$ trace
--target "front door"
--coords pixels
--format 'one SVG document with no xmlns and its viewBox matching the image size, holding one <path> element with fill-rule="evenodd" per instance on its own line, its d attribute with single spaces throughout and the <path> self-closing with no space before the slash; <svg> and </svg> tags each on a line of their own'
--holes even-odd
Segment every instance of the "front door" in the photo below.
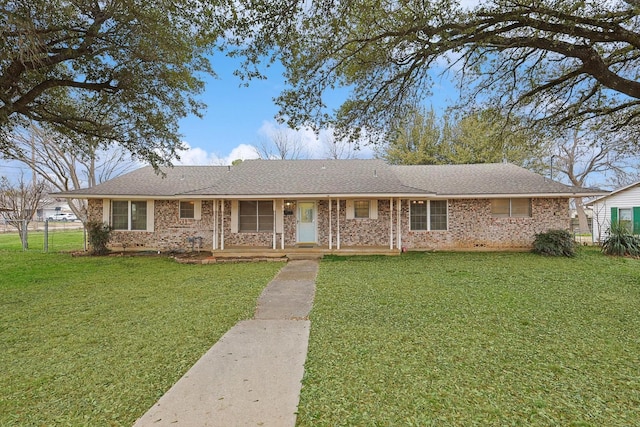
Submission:
<svg viewBox="0 0 640 427">
<path fill-rule="evenodd" d="M 316 204 L 312 201 L 302 201 L 297 204 L 298 208 L 297 229 L 297 239 L 298 243 L 316 243 Z"/>
</svg>

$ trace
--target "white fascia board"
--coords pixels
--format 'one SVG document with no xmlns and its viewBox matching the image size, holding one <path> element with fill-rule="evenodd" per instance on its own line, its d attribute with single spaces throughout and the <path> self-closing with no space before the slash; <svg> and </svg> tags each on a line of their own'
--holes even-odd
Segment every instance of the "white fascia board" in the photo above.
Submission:
<svg viewBox="0 0 640 427">
<path fill-rule="evenodd" d="M 235 199 L 239 200 L 278 199 L 327 199 L 331 198 L 334 199 L 338 198 L 343 199 L 373 199 L 404 198 L 426 198 L 435 197 L 434 193 L 412 193 L 408 194 L 404 193 L 358 193 L 328 194 L 324 193 L 322 194 L 274 194 L 258 195 L 254 194 L 236 195 L 216 195 L 190 196 L 190 198 L 215 199 Z"/>
<path fill-rule="evenodd" d="M 607 193 L 603 196 L 597 198 L 590 202 L 590 204 L 593 204 L 622 192 L 623 192 L 632 188 L 636 186 L 640 185 L 640 182 L 636 182 L 634 183 L 618 189 Z"/>
<path fill-rule="evenodd" d="M 458 194 L 452 195 L 438 194 L 435 198 L 450 199 L 478 199 L 501 198 L 566 198 L 589 197 L 603 194 L 601 191 L 596 193 L 509 193 L 487 194 Z"/>
<path fill-rule="evenodd" d="M 82 199 L 144 199 L 167 200 L 200 200 L 223 199 L 231 200 L 286 199 L 327 199 L 331 198 L 350 199 L 379 199 L 396 198 L 409 199 L 413 198 L 444 199 L 477 199 L 500 198 L 568 198 L 602 196 L 609 193 L 603 192 L 575 193 L 508 193 L 466 194 L 439 194 L 427 192 L 423 193 L 353 193 L 331 194 L 322 193 L 318 194 L 258 194 L 222 195 L 218 194 L 202 195 L 188 194 L 170 195 L 124 194 L 113 195 L 105 194 L 85 194 L 55 193 L 59 197 Z"/>
</svg>

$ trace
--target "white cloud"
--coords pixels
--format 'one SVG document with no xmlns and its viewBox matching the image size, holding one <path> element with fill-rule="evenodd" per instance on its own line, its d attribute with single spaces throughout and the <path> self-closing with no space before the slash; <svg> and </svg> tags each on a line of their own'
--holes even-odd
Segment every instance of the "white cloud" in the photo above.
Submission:
<svg viewBox="0 0 640 427">
<path fill-rule="evenodd" d="M 233 148 L 228 156 L 219 156 L 218 154 L 210 153 L 198 147 L 191 147 L 188 143 L 183 142 L 186 148 L 185 150 L 180 150 L 178 153 L 181 159 L 174 162 L 177 165 L 229 165 L 235 160 L 242 159 L 240 160 L 254 159 L 258 157 L 255 147 L 248 144 L 241 144 L 238 146 Z"/>
<path fill-rule="evenodd" d="M 241 144 L 233 148 L 228 156 L 224 158 L 224 162 L 223 164 L 227 165 L 231 164 L 235 160 L 240 160 L 257 159 L 258 155 L 256 149 L 253 145 L 245 144 Z"/>
<path fill-rule="evenodd" d="M 182 143 L 186 146 L 186 150 L 179 150 L 178 153 L 180 159 L 174 162 L 177 165 L 203 165 L 210 164 L 210 156 L 205 150 L 195 147 L 196 148 L 191 147 L 188 143 Z"/>
<path fill-rule="evenodd" d="M 375 153 L 373 147 L 363 144 L 356 149 L 354 144 L 335 142 L 339 147 L 334 146 L 333 129 L 322 129 L 318 135 L 310 128 L 296 130 L 279 125 L 272 121 L 264 121 L 257 133 L 261 144 L 270 144 L 274 137 L 279 136 L 295 142 L 299 147 L 297 158 L 302 159 L 326 159 L 334 157 L 331 152 L 333 147 L 334 153 L 340 158 L 373 158 Z M 208 152 L 204 149 L 197 147 L 192 147 L 186 142 L 182 142 L 187 149 L 178 151 L 180 159 L 173 162 L 177 165 L 229 165 L 236 160 L 259 159 L 259 148 L 250 144 L 240 144 L 232 149 L 227 156 Z"/>
</svg>

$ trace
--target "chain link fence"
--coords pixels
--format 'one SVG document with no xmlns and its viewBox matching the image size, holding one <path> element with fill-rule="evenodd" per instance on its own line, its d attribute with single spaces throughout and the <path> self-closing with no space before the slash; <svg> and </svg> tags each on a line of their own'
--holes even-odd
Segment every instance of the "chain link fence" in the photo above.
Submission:
<svg viewBox="0 0 640 427">
<path fill-rule="evenodd" d="M 32 221 L 28 223 L 24 222 L 17 227 L 11 222 L 0 219 L 0 249 L 4 250 L 54 252 L 69 252 L 86 250 L 86 234 L 83 225 L 80 221 Z M 20 236 L 26 236 L 27 245 L 23 244 L 25 240 Z"/>
</svg>

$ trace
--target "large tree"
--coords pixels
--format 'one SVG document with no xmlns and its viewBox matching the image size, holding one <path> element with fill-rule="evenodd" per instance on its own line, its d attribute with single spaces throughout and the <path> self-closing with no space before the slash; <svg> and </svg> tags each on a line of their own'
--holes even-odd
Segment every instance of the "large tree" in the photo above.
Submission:
<svg viewBox="0 0 640 427">
<path fill-rule="evenodd" d="M 561 179 L 568 182 L 572 185 L 581 187 L 590 186 L 594 187 L 603 185 L 605 179 L 624 180 L 624 177 L 637 172 L 638 162 L 638 147 L 625 135 L 621 135 L 609 132 L 601 127 L 596 126 L 577 128 L 557 136 L 552 160 L 554 166 L 551 174 L 558 174 Z M 581 232 L 589 232 L 588 222 L 582 198 L 575 198 L 575 205 Z"/>
<path fill-rule="evenodd" d="M 498 111 L 490 109 L 478 111 L 455 118 L 438 118 L 434 110 L 415 109 L 396 125 L 390 133 L 390 140 L 383 150 L 382 157 L 394 164 L 447 164 L 496 163 L 507 161 L 539 172 L 546 167 L 544 160 L 547 154 L 545 136 L 526 127 L 527 121 L 515 119 L 507 120 Z"/>
<path fill-rule="evenodd" d="M 26 1 L 0 0 L 0 151 L 12 146 L 12 131 L 30 121 L 48 124 L 62 134 L 87 136 L 114 142 L 155 166 L 169 163 L 181 146 L 177 120 L 189 114 L 199 114 L 203 106 L 195 97 L 204 89 L 201 73 L 213 73 L 208 58 L 213 44 L 225 29 L 224 13 L 219 13 L 211 3 L 187 0 L 72 0 L 38 0 Z"/>
<path fill-rule="evenodd" d="M 241 45 L 237 52 L 248 54 L 250 59 L 260 54 L 279 56 L 285 65 L 290 86 L 279 98 L 283 116 L 294 125 L 335 121 L 351 129 L 386 128 L 431 93 L 434 71 L 451 71 L 459 80 L 465 106 L 476 102 L 502 108 L 509 112 L 519 109 L 531 117 L 564 127 L 595 117 L 604 118 L 607 125 L 615 129 L 640 129 L 640 3 L 636 0 L 486 0 L 475 6 L 463 7 L 455 0 L 407 0 L 402 2 L 381 0 L 324 0 L 309 2 L 274 0 L 274 9 L 253 9 L 241 15 L 243 25 L 236 27 L 237 42 L 252 35 L 252 43 Z M 326 109 L 324 93 L 336 87 L 348 87 L 351 94 L 334 115 Z M 274 44 L 280 45 L 279 51 L 270 50 Z M 256 72 L 253 68 L 247 68 L 249 76 Z M 283 12 L 274 16 L 277 9 Z"/>
<path fill-rule="evenodd" d="M 391 164 L 420 164 L 424 165 L 431 164 L 444 164 L 449 163 L 448 158 L 449 151 L 448 144 L 451 134 L 449 123 L 446 118 L 440 120 L 433 109 L 428 110 L 420 108 L 415 108 L 395 125 L 390 129 L 388 142 L 381 153 L 381 157 Z"/>
<path fill-rule="evenodd" d="M 42 126 L 32 124 L 26 129 L 12 133 L 11 143 L 5 149 L 4 158 L 24 164 L 36 174 L 38 180 L 46 183 L 48 188 L 54 191 L 66 192 L 83 188 L 89 188 L 128 171 L 137 165 L 127 153 L 112 145 L 108 145 L 96 138 L 85 137 L 79 142 Z M 85 223 L 87 216 L 87 201 L 80 199 L 67 199 L 70 209 Z"/>
<path fill-rule="evenodd" d="M 262 159 L 278 159 L 285 160 L 305 158 L 307 155 L 304 151 L 304 147 L 301 135 L 294 130 L 283 127 L 269 128 L 267 134 L 255 149 L 258 156 Z"/>
</svg>

